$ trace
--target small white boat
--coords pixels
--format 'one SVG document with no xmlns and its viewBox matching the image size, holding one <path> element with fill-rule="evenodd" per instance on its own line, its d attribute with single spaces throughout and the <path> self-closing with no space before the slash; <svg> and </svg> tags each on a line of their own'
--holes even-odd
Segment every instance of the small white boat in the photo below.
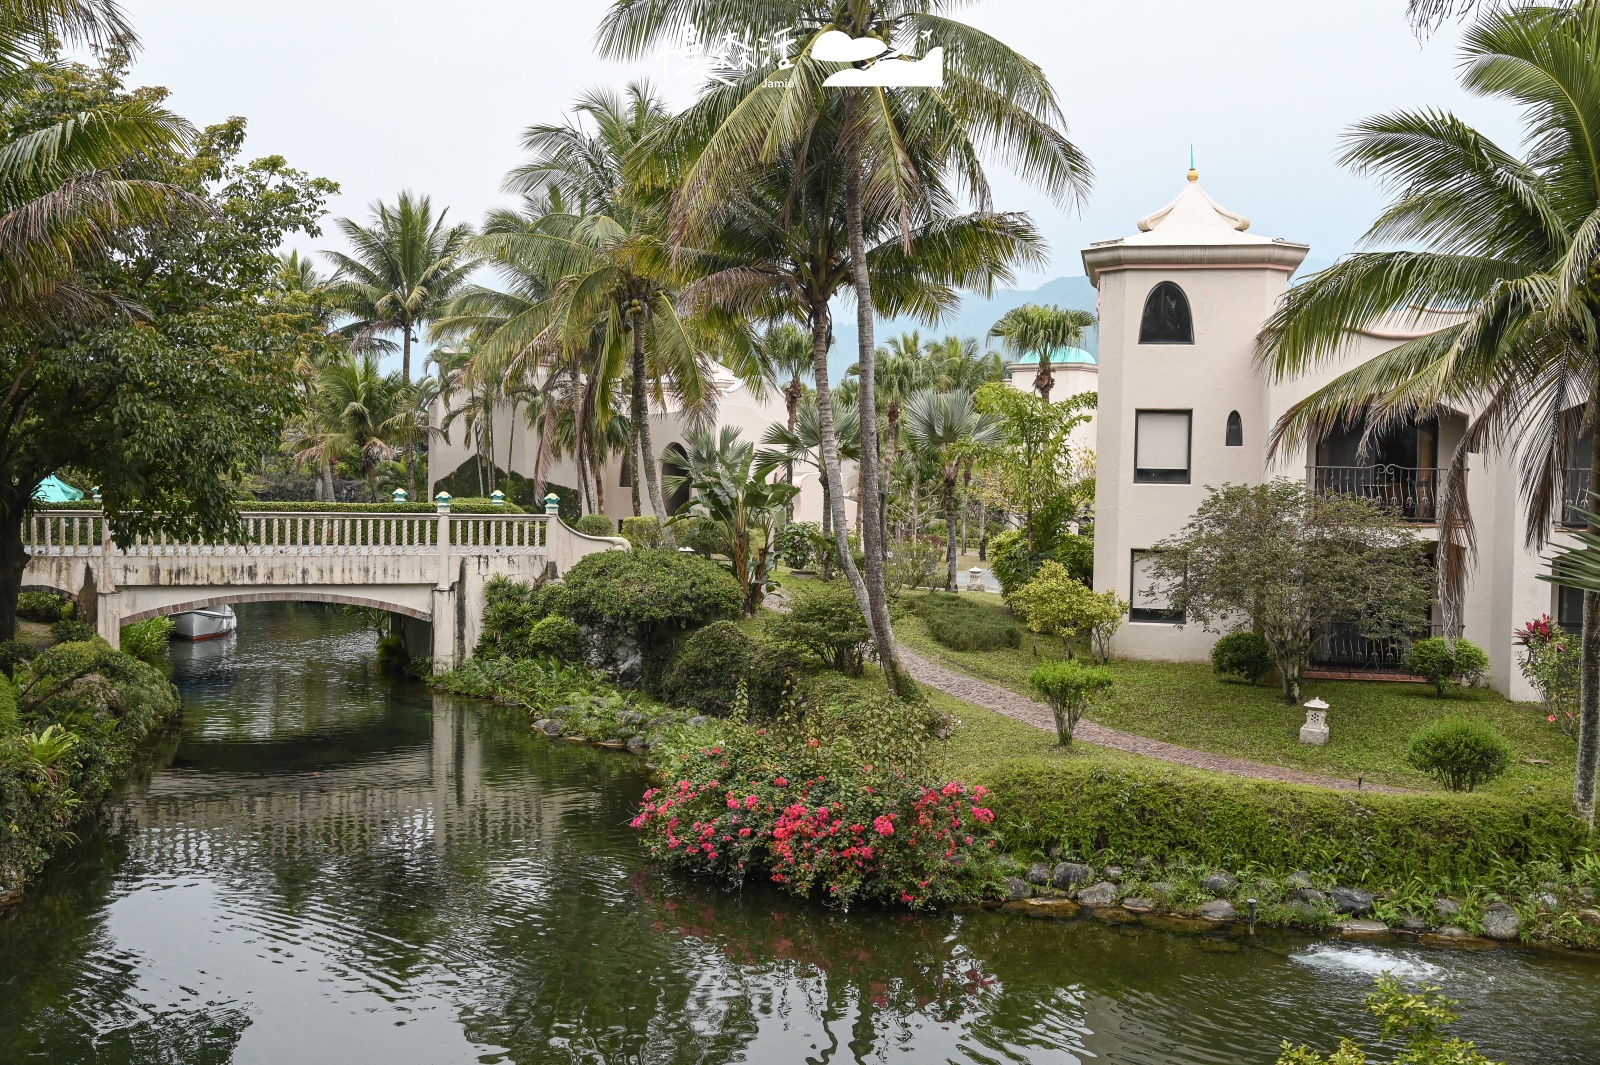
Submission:
<svg viewBox="0 0 1600 1065">
<path fill-rule="evenodd" d="M 173 615 L 174 626 L 173 635 L 178 638 L 193 641 L 201 641 L 223 637 L 233 633 L 237 625 L 236 615 L 229 605 L 217 606 Z"/>
</svg>

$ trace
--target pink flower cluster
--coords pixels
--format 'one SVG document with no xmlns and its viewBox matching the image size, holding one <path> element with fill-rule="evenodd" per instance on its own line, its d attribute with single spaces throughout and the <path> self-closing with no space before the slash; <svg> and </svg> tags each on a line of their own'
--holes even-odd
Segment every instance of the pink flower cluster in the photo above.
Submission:
<svg viewBox="0 0 1600 1065">
<path fill-rule="evenodd" d="M 729 771 L 727 762 L 712 759 L 723 752 L 706 750 L 702 761 L 682 767 L 690 772 L 669 788 L 648 790 L 632 823 L 657 859 L 740 881 L 758 871 L 797 895 L 819 894 L 843 905 L 858 897 L 879 897 L 919 907 L 940 898 L 971 897 L 973 881 L 983 879 L 974 861 L 992 854 L 994 813 L 986 804 L 987 790 L 957 782 L 931 787 L 913 785 L 891 774 L 851 773 L 843 781 L 821 773 L 799 781 L 774 771 L 739 784 L 726 784 L 715 777 L 695 783 L 693 770 Z"/>
</svg>

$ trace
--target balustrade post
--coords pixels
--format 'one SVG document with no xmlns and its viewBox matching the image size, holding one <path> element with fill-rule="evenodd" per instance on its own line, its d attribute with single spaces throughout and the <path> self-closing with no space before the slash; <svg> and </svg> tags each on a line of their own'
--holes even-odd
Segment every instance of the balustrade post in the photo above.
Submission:
<svg viewBox="0 0 1600 1065">
<path fill-rule="evenodd" d="M 450 518 L 452 498 L 449 493 L 441 491 L 436 498 L 438 520 L 437 542 L 439 561 L 438 579 L 436 587 L 441 590 L 446 590 L 451 586 L 450 573 L 450 537 L 451 533 Z"/>
<path fill-rule="evenodd" d="M 101 544 L 102 572 L 98 587 L 102 594 L 114 593 L 117 587 L 112 566 L 115 550 L 115 544 L 112 538 L 108 520 L 102 510 L 100 521 L 102 534 Z"/>
</svg>

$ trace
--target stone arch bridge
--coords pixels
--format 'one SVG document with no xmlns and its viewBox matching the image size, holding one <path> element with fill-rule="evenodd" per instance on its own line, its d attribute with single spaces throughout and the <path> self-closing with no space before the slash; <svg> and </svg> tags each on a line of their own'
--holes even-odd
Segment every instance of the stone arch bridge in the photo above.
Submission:
<svg viewBox="0 0 1600 1065">
<path fill-rule="evenodd" d="M 50 591 L 76 600 L 80 616 L 116 647 L 123 625 L 215 605 L 268 601 L 328 602 L 379 608 L 402 617 L 407 649 L 414 655 L 431 654 L 439 668 L 451 668 L 467 656 L 478 641 L 487 582 L 496 575 L 519 581 L 564 573 L 586 554 L 628 547 L 626 539 L 581 535 L 551 514 L 475 514 L 383 512 L 245 511 L 240 535 L 218 543 L 182 541 L 161 534 L 140 538 L 123 550 L 114 543 L 99 510 L 52 510 L 32 514 L 23 533 L 30 558 L 23 576 L 24 590 Z"/>
</svg>

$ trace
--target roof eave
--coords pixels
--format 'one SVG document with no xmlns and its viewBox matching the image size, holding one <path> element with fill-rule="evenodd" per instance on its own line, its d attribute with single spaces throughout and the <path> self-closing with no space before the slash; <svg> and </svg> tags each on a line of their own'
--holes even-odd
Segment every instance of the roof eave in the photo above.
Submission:
<svg viewBox="0 0 1600 1065">
<path fill-rule="evenodd" d="M 1091 246 L 1081 252 L 1085 271 L 1093 285 L 1098 288 L 1100 273 L 1126 269 L 1191 269 L 1211 267 L 1226 268 L 1256 267 L 1281 270 L 1293 274 L 1309 253 L 1309 245 L 1275 240 L 1270 242 L 1186 245 L 1156 245 L 1108 243 Z"/>
</svg>

